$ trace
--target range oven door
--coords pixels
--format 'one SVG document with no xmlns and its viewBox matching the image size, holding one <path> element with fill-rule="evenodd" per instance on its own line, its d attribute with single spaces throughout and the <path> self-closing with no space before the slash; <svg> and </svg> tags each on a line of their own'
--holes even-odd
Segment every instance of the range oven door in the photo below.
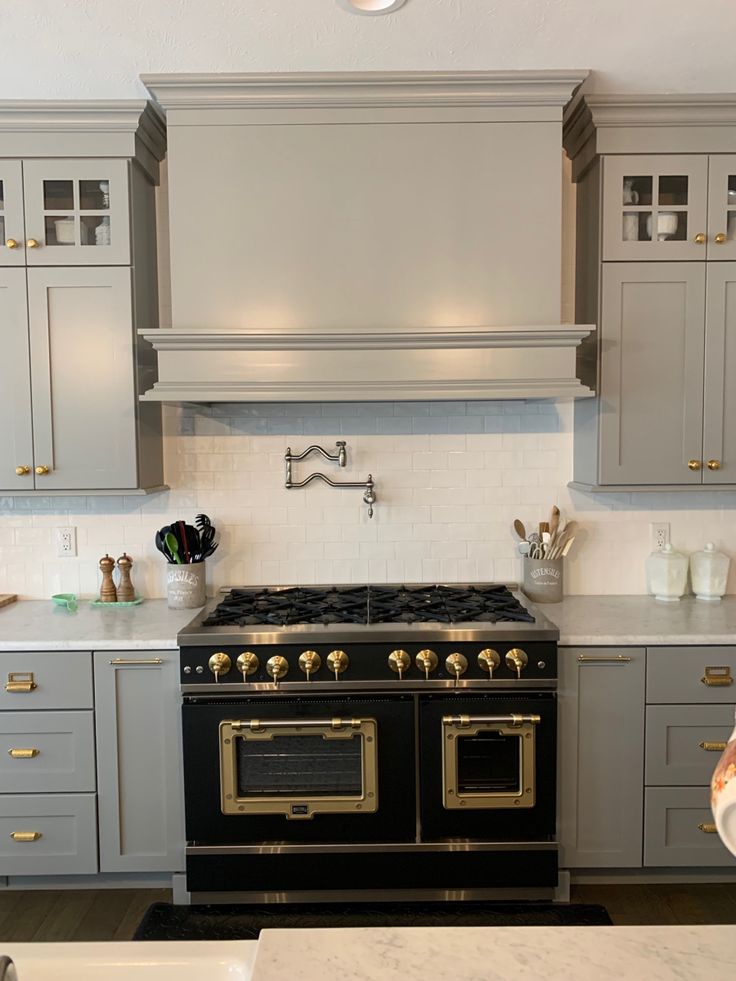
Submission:
<svg viewBox="0 0 736 981">
<path fill-rule="evenodd" d="M 508 841 L 553 840 L 555 829 L 556 712 L 554 694 L 476 696 L 457 692 L 455 696 L 423 696 L 420 704 L 421 760 L 421 824 L 423 840 L 459 839 Z"/>
<path fill-rule="evenodd" d="M 269 695 L 241 697 L 187 696 L 183 708 L 184 763 L 187 837 L 190 843 L 239 845 L 262 843 L 413 841 L 416 835 L 414 706 L 411 696 L 373 698 Z"/>
</svg>

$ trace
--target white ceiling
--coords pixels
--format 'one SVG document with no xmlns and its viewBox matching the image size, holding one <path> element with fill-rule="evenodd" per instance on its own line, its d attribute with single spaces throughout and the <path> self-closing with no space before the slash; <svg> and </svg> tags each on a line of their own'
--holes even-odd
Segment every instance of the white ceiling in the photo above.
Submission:
<svg viewBox="0 0 736 981">
<path fill-rule="evenodd" d="M 121 98 L 145 93 L 137 78 L 140 72 L 195 71 L 272 71 L 417 69 L 592 68 L 596 74 L 587 85 L 600 91 L 679 92 L 733 91 L 736 87 L 733 65 L 736 46 L 736 6 L 732 0 L 539 0 L 409 0 L 396 13 L 377 17 L 350 16 L 335 0 L 125 0 L 36 0 L 4 5 L 0 17 L 0 98 Z"/>
</svg>

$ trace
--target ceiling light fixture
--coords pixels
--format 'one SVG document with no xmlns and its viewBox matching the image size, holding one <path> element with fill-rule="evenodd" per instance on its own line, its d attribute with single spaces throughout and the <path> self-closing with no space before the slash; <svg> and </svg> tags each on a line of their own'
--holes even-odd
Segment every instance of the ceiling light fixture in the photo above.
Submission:
<svg viewBox="0 0 736 981">
<path fill-rule="evenodd" d="M 339 4 L 349 12 L 364 15 L 377 15 L 390 13 L 398 9 L 403 6 L 406 0 L 338 0 Z"/>
</svg>

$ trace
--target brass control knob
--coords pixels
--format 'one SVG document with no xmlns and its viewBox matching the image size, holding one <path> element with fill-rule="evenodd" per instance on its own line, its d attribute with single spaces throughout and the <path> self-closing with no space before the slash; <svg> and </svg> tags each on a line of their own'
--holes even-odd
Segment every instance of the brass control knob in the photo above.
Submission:
<svg viewBox="0 0 736 981">
<path fill-rule="evenodd" d="M 230 671 L 232 664 L 230 657 L 225 652 L 217 652 L 210 657 L 208 663 L 210 671 L 214 674 L 216 682 L 219 682 L 219 678 L 221 674 L 226 674 Z"/>
<path fill-rule="evenodd" d="M 402 680 L 403 674 L 410 666 L 411 662 L 409 654 L 404 650 L 399 649 L 391 652 L 388 658 L 388 663 L 391 670 L 398 674 L 400 680 Z"/>
<path fill-rule="evenodd" d="M 311 675 L 319 670 L 321 663 L 321 658 L 318 652 L 311 650 L 307 650 L 302 653 L 298 660 L 299 667 L 306 675 L 307 681 L 311 681 Z"/>
<path fill-rule="evenodd" d="M 16 466 L 15 471 L 16 475 L 21 476 L 27 475 L 31 473 L 31 467 L 26 465 Z"/>
<path fill-rule="evenodd" d="M 17 249 L 19 244 L 16 239 L 8 238 L 5 243 L 6 247 L 11 250 Z"/>
<path fill-rule="evenodd" d="M 706 240 L 706 235 L 703 233 L 699 233 L 695 235 L 694 240 L 695 243 L 700 245 L 705 244 Z"/>
<path fill-rule="evenodd" d="M 349 664 L 349 659 L 347 654 L 341 650 L 334 650 L 327 656 L 327 665 L 329 670 L 333 672 L 335 676 L 335 680 L 339 680 L 339 675 L 345 672 Z"/>
<path fill-rule="evenodd" d="M 528 663 L 528 656 L 524 650 L 517 648 L 513 648 L 507 652 L 505 659 L 505 663 L 510 670 L 515 670 L 519 679 L 521 677 L 521 673 Z"/>
<path fill-rule="evenodd" d="M 478 661 L 479 667 L 489 675 L 489 679 L 493 679 L 493 672 L 500 666 L 501 660 L 499 653 L 494 649 L 483 649 L 478 655 Z"/>
<path fill-rule="evenodd" d="M 26 246 L 30 249 L 34 249 L 39 247 L 39 242 L 33 238 L 29 238 L 26 242 Z"/>
<path fill-rule="evenodd" d="M 460 676 L 466 672 L 468 665 L 467 659 L 461 653 L 452 653 L 446 658 L 445 665 L 448 673 L 454 676 L 456 686 Z"/>
<path fill-rule="evenodd" d="M 274 679 L 274 685 L 278 687 L 278 683 L 288 672 L 289 664 L 285 657 L 278 655 L 274 655 L 266 661 L 266 672 Z"/>
<path fill-rule="evenodd" d="M 707 465 L 708 469 L 712 471 L 716 471 L 720 470 L 721 466 L 721 461 L 716 459 L 708 460 Z"/>
<path fill-rule="evenodd" d="M 38 475 L 45 475 L 49 474 L 50 470 L 49 466 L 45 465 L 40 465 L 35 468 L 35 473 Z"/>
<path fill-rule="evenodd" d="M 692 471 L 699 471 L 702 465 L 700 460 L 694 459 L 688 460 L 688 468 Z"/>
<path fill-rule="evenodd" d="M 247 677 L 257 672 L 260 665 L 259 659 L 255 653 L 248 651 L 240 653 L 236 661 L 236 666 L 238 670 L 243 676 L 244 683 Z"/>
<path fill-rule="evenodd" d="M 415 662 L 418 669 L 424 672 L 427 681 L 430 673 L 435 671 L 438 665 L 438 658 L 435 652 L 430 649 L 423 649 L 416 655 Z"/>
<path fill-rule="evenodd" d="M 724 244 L 727 240 L 727 235 L 723 233 L 719 233 L 715 235 L 714 240 L 716 244 Z"/>
</svg>

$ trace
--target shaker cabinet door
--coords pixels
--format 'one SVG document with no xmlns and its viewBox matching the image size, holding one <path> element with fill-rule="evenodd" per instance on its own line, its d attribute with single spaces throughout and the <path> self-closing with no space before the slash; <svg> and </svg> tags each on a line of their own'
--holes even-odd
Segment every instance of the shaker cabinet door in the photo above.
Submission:
<svg viewBox="0 0 736 981">
<path fill-rule="evenodd" d="M 25 235 L 23 205 L 22 165 L 18 160 L 1 160 L 0 165 L 0 266 L 25 266 Z"/>
<path fill-rule="evenodd" d="M 599 468 L 601 484 L 702 484 L 704 325 L 706 267 L 704 263 L 605 263 L 602 270 L 601 342 L 604 354 L 601 363 L 600 390 L 600 453 Z"/>
<path fill-rule="evenodd" d="M 705 484 L 736 483 L 736 359 L 736 262 L 708 263 L 706 305 L 704 444 L 703 454 L 704 462 L 703 478 Z"/>
<path fill-rule="evenodd" d="M 132 488 L 137 486 L 136 435 L 136 398 L 133 358 L 133 327 L 130 270 L 125 268 L 37 268 L 28 270 L 28 287 L 36 488 L 67 490 Z"/>
<path fill-rule="evenodd" d="M 0 337 L 2 344 L 2 354 L 0 358 L 0 469 L 0 489 L 17 491 L 34 490 L 33 454 L 28 325 L 26 294 L 26 269 L 0 268 Z"/>
<path fill-rule="evenodd" d="M 708 207 L 708 236 L 707 259 L 712 260 L 736 260 L 736 155 L 718 155 L 709 156 Z"/>
<path fill-rule="evenodd" d="M 110 265 L 130 263 L 130 230 L 128 178 L 128 165 L 125 160 L 111 159 L 87 160 L 72 159 L 58 160 L 38 159 L 23 162 L 23 172 L 26 234 L 29 245 L 26 252 L 28 265 L 37 266 Z"/>
</svg>

